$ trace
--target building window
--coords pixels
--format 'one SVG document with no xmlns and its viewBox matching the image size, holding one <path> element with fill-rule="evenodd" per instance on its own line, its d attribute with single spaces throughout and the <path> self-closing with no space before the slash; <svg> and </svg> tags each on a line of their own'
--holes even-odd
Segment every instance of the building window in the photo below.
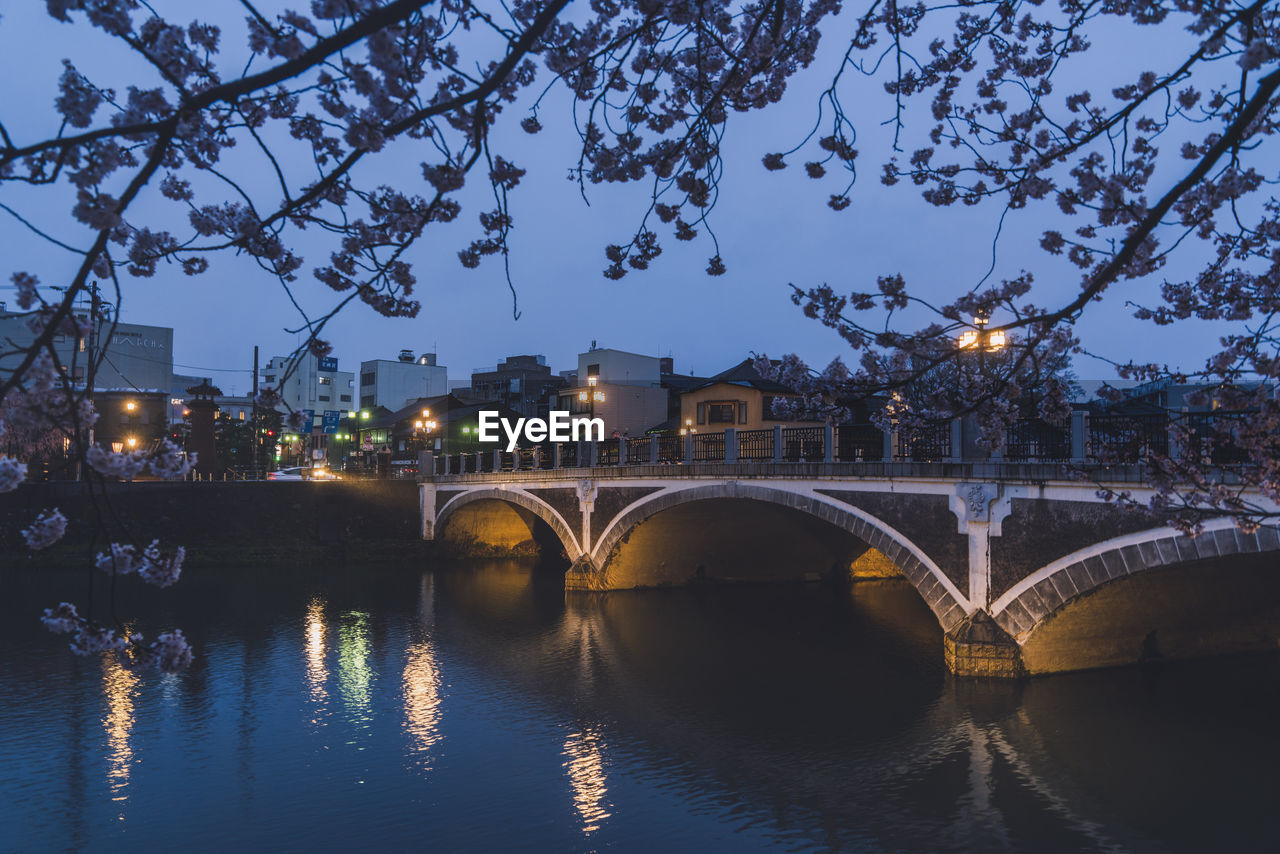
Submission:
<svg viewBox="0 0 1280 854">
<path fill-rule="evenodd" d="M 332 378 L 325 376 L 320 376 L 318 379 L 318 383 L 321 385 L 332 385 Z"/>
<path fill-rule="evenodd" d="M 696 406 L 696 418 L 698 425 L 706 424 L 707 410 L 707 404 L 704 402 L 699 402 Z"/>
<path fill-rule="evenodd" d="M 245 412 L 243 409 L 238 412 L 238 419 L 242 421 L 246 420 L 245 419 Z"/>
<path fill-rule="evenodd" d="M 372 408 L 375 404 L 375 397 L 371 395 L 369 396 L 361 396 L 361 409 Z"/>
<path fill-rule="evenodd" d="M 738 404 L 738 423 L 743 424 L 747 424 L 747 402 L 741 400 Z"/>
<path fill-rule="evenodd" d="M 340 402 L 344 402 L 347 403 L 351 402 L 352 398 L 351 394 L 340 394 L 339 397 Z"/>
<path fill-rule="evenodd" d="M 317 400 L 326 402 L 330 401 L 330 395 L 319 395 Z"/>
<path fill-rule="evenodd" d="M 361 386 L 367 386 L 374 385 L 376 376 L 374 372 L 370 372 L 361 374 Z"/>
<path fill-rule="evenodd" d="M 274 383 L 276 380 L 276 376 L 267 374 L 264 379 L 266 383 Z"/>
<path fill-rule="evenodd" d="M 713 424 L 733 424 L 736 420 L 736 411 L 737 407 L 735 402 L 712 402 L 707 405 L 707 422 Z"/>
</svg>

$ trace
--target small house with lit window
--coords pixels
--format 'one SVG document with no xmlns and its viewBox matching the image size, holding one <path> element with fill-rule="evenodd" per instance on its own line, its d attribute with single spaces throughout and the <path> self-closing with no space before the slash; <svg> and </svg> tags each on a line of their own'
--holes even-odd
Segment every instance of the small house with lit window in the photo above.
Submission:
<svg viewBox="0 0 1280 854">
<path fill-rule="evenodd" d="M 772 414 L 772 402 L 778 398 L 798 396 L 795 392 L 782 384 L 760 375 L 749 358 L 725 371 L 711 377 L 680 395 L 681 428 L 700 431 L 720 431 L 732 427 L 738 429 L 763 429 L 786 423 Z"/>
</svg>

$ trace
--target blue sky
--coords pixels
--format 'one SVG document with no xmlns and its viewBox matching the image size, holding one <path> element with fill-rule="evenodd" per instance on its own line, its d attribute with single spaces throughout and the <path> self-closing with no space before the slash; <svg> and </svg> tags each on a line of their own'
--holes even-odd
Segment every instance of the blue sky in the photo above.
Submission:
<svg viewBox="0 0 1280 854">
<path fill-rule="evenodd" d="M 353 369 L 361 359 L 392 358 L 402 348 L 436 352 L 454 380 L 514 353 L 544 353 L 555 370 L 573 367 L 575 355 L 596 340 L 602 346 L 675 357 L 677 371 L 707 374 L 722 370 L 753 351 L 796 352 L 817 365 L 848 351 L 837 337 L 804 318 L 789 302 L 788 281 L 808 287 L 826 281 L 842 291 L 872 289 L 878 274 L 902 272 L 913 289 L 940 302 L 980 280 L 991 263 L 991 240 L 1001 211 L 996 206 L 939 210 L 925 204 L 913 186 L 882 187 L 877 176 L 891 141 L 881 124 L 893 107 L 878 81 L 856 80 L 845 96 L 859 130 L 860 174 L 850 209 L 838 214 L 824 205 L 843 179 L 812 181 L 803 176 L 798 156 L 785 172 L 767 173 L 759 163 L 763 153 L 791 148 L 813 122 L 816 96 L 829 76 L 837 39 L 829 38 L 817 64 L 793 81 L 785 103 L 762 113 L 730 117 L 719 206 L 712 217 L 729 273 L 714 279 L 702 272 L 713 247 L 706 239 L 685 245 L 663 234 L 664 253 L 650 269 L 614 282 L 602 278 L 605 244 L 624 241 L 645 209 L 645 186 L 591 187 L 587 206 L 565 174 L 577 157 L 568 95 L 555 91 L 539 113 L 546 130 L 532 138 L 513 126 L 524 113 L 511 110 L 492 147 L 529 172 L 512 196 L 512 269 L 523 317 L 514 321 L 501 265 L 489 259 L 477 271 L 461 268 L 455 253 L 479 232 L 475 218 L 485 203 L 464 192 L 461 219 L 423 241 L 412 253 L 423 310 L 415 319 L 390 320 L 351 306 L 330 329 L 342 369 Z M 175 362 L 195 368 L 248 369 L 254 343 L 265 358 L 291 349 L 297 337 L 282 331 L 298 321 L 279 286 L 242 258 L 216 258 L 210 273 L 191 279 L 164 267 L 154 279 L 127 279 L 123 319 L 175 327 Z M 0 79 L 22 82 L 0 88 L 0 117 L 20 141 L 55 131 L 52 105 L 63 55 L 122 89 L 130 68 L 102 35 L 49 20 L 41 2 L 6 7 L 0 22 Z M 1164 330 L 1131 319 L 1124 299 L 1150 299 L 1158 282 L 1126 285 L 1090 311 L 1078 331 L 1086 345 L 1115 359 L 1150 359 L 1194 367 L 1211 351 L 1221 328 L 1197 323 Z M 996 275 L 1032 269 L 1042 289 L 1039 305 L 1074 291 L 1079 271 L 1036 247 L 1047 216 L 1031 212 L 1007 221 L 997 255 Z M 49 284 L 72 275 L 74 258 L 41 243 L 0 211 L 0 240 L 9 270 L 31 270 Z M 55 234 L 71 241 L 85 233 L 70 220 L 66 196 L 7 187 L 1 199 Z M 422 187 L 414 143 L 395 144 L 357 178 Z M 306 257 L 301 298 L 315 309 L 333 297 L 306 272 L 327 258 L 328 246 L 309 237 L 298 244 Z M 1113 74 L 1117 63 L 1141 56 L 1130 35 L 1116 34 L 1130 50 L 1095 49 L 1105 59 L 1086 73 Z M 248 375 L 206 371 L 226 386 L 243 392 Z M 262 163 L 234 161 L 251 182 L 268 178 Z M 1107 376 L 1106 365 L 1080 360 L 1076 370 L 1084 378 Z M 191 15 L 184 3 L 157 4 L 183 22 Z M 930 120 L 925 112 L 910 119 L 909 132 L 924 133 Z M 205 15 L 239 15 L 241 6 L 228 2 Z M 1139 38 L 1169 38 L 1149 27 Z"/>
</svg>

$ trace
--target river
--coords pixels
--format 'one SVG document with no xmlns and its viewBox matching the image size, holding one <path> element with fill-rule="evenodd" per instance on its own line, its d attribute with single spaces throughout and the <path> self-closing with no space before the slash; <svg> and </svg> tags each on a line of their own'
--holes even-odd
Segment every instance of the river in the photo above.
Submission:
<svg viewBox="0 0 1280 854">
<path fill-rule="evenodd" d="M 9 851 L 874 851 L 1273 851 L 1280 836 L 1280 655 L 1273 654 L 1056 676 L 1017 684 L 958 682 L 944 671 L 939 627 L 905 581 L 660 590 L 566 596 L 556 575 L 525 562 L 491 561 L 433 567 L 271 567 L 188 571 L 178 586 L 162 592 L 122 583 L 121 608 L 185 630 L 198 652 L 192 670 L 180 676 L 128 672 L 108 660 L 75 658 L 36 621 L 40 610 L 84 585 L 82 574 L 9 569 L 0 606 L 0 850 Z"/>
</svg>

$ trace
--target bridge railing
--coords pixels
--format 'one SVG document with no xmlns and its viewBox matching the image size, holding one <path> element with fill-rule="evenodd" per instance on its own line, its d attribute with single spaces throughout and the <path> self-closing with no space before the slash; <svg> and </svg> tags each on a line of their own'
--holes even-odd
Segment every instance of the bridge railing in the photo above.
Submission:
<svg viewBox="0 0 1280 854">
<path fill-rule="evenodd" d="M 546 443 L 512 452 L 498 449 L 449 455 L 433 455 L 418 468 L 424 477 L 520 470 L 537 470 L 727 462 L 747 464 L 834 462 L 858 464 L 890 461 L 959 462 L 966 460 L 964 448 L 973 444 L 959 420 L 930 426 L 912 435 L 887 434 L 871 424 L 779 426 L 766 429 L 682 433 L 670 432 L 592 442 Z M 1249 411 L 1217 411 L 1200 413 L 1096 414 L 1074 413 L 1067 422 L 1056 424 L 1033 418 L 1020 421 L 1008 427 L 1004 448 L 989 459 L 1020 463 L 1082 464 L 1107 466 L 1143 463 L 1150 455 L 1171 456 L 1189 455 L 1226 467 L 1247 461 L 1236 439 L 1248 426 Z"/>
<path fill-rule="evenodd" d="M 1005 459 L 1022 461 L 1027 460 L 1066 461 L 1072 457 L 1072 440 L 1070 423 L 1059 425 L 1049 423 L 1039 419 L 1023 419 L 1009 427 L 1006 432 L 1006 439 L 1003 455 Z"/>
<path fill-rule="evenodd" d="M 737 459 L 744 462 L 774 460 L 774 431 L 770 429 L 762 429 L 760 430 L 745 430 L 737 433 L 738 447 Z"/>
<path fill-rule="evenodd" d="M 873 425 L 841 425 L 836 427 L 836 438 L 835 459 L 844 462 L 877 461 L 883 460 L 886 442 L 885 432 Z"/>
<path fill-rule="evenodd" d="M 896 459 L 916 462 L 945 461 L 952 459 L 952 425 L 947 423 L 926 426 L 913 434 L 901 436 L 897 444 Z"/>
</svg>

